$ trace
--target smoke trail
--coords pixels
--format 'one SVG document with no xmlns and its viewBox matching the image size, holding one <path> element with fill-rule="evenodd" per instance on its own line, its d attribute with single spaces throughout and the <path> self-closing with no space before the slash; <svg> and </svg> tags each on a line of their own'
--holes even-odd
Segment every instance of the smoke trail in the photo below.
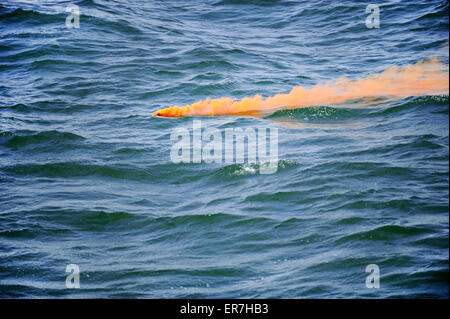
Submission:
<svg viewBox="0 0 450 319">
<path fill-rule="evenodd" d="M 352 80 L 341 78 L 334 82 L 329 82 L 325 84 L 318 84 L 310 89 L 300 86 L 294 87 L 289 94 L 277 94 L 271 97 L 263 98 L 260 94 L 253 97 L 246 97 L 241 100 L 235 101 L 227 97 L 215 99 L 208 99 L 183 106 L 173 106 L 156 111 L 151 115 L 169 117 L 229 115 L 262 111 L 281 108 L 285 109 L 341 103 L 353 99 L 378 96 L 393 97 L 401 97 L 441 94 L 449 94 L 449 79 L 448 68 L 436 59 L 431 59 L 402 67 L 391 67 L 379 74 L 370 76 L 364 79 Z"/>
</svg>

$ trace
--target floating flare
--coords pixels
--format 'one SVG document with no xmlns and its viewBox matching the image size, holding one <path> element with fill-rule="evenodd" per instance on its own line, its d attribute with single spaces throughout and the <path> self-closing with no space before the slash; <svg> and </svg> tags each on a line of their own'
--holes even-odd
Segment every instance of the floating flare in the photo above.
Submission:
<svg viewBox="0 0 450 319">
<path fill-rule="evenodd" d="M 433 58 L 429 60 L 420 62 L 402 67 L 391 67 L 379 74 L 370 76 L 364 79 L 352 80 L 341 78 L 336 81 L 323 84 L 318 84 L 310 89 L 300 86 L 294 87 L 289 94 L 277 94 L 271 97 L 264 98 L 260 95 L 245 98 L 236 101 L 228 97 L 213 99 L 208 98 L 205 100 L 196 102 L 190 105 L 181 106 L 173 106 L 156 111 L 151 115 L 167 117 L 200 116 L 233 115 L 245 113 L 249 114 L 267 111 L 274 109 L 287 109 L 323 105 L 335 104 L 358 98 L 382 96 L 401 98 L 411 96 L 449 94 L 449 79 L 448 68 L 437 59 Z"/>
</svg>

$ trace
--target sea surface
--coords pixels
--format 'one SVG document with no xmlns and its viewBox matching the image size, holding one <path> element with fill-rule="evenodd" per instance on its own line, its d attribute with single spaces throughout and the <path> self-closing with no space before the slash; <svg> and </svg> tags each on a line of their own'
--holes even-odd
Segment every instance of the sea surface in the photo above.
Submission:
<svg viewBox="0 0 450 319">
<path fill-rule="evenodd" d="M 238 116 L 164 118 L 150 116 L 153 111 L 173 105 L 185 105 L 205 98 L 263 96 L 289 92 L 297 84 L 307 88 L 340 78 L 358 79 L 379 73 L 391 66 L 400 66 L 435 57 L 448 66 L 449 32 L 449 1 L 383 1 L 380 5 L 380 28 L 367 28 L 366 1 L 187 0 L 183 1 L 94 0 L 74 1 L 0 1 L 0 298 L 449 298 L 449 95 L 413 96 L 401 99 L 383 98 L 351 102 L 351 106 L 329 105 L 280 111 L 260 117 Z M 260 174 L 256 165 L 245 163 L 174 163 L 170 158 L 172 132 L 181 127 L 192 130 L 193 120 L 200 120 L 202 126 L 223 131 L 227 128 L 278 128 L 278 166 L 275 174 Z M 380 271 L 380 288 L 366 288 L 366 266 L 375 263 Z M 79 266 L 80 288 L 66 288 L 67 267 L 70 263 Z M 79 6 L 79 29 L 66 26 L 68 5 Z"/>
</svg>

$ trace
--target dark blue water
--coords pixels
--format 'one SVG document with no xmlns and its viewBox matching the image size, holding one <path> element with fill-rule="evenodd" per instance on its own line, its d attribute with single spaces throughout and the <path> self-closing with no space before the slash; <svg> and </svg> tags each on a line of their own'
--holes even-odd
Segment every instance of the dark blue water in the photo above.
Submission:
<svg viewBox="0 0 450 319">
<path fill-rule="evenodd" d="M 2 1 L 0 8 L 0 297 L 53 297 L 117 297 L 178 298 L 182 297 L 341 298 L 361 297 L 448 298 L 449 208 L 449 95 L 383 99 L 349 108 L 331 105 L 277 112 L 261 118 L 239 116 L 201 118 L 203 128 L 279 128 L 279 160 L 276 174 L 262 175 L 250 164 L 172 163 L 170 134 L 178 127 L 192 128 L 193 118 L 168 119 L 149 116 L 153 111 L 172 105 L 183 105 L 207 97 L 229 96 L 236 99 L 257 94 L 265 96 L 288 92 L 296 84 L 308 87 L 344 76 L 355 80 L 395 65 L 405 65 L 436 56 L 448 66 L 449 30 L 448 1 L 388 1 L 380 6 L 380 28 L 366 28 L 366 1 L 280 1 L 258 0 L 190 1 L 84 1 Z M 66 265 L 77 264 L 80 269 L 80 289 L 66 289 Z M 377 264 L 380 270 L 380 289 L 366 289 L 366 265 Z M 80 6 L 80 28 L 67 28 L 65 8 L 71 3 Z"/>
</svg>

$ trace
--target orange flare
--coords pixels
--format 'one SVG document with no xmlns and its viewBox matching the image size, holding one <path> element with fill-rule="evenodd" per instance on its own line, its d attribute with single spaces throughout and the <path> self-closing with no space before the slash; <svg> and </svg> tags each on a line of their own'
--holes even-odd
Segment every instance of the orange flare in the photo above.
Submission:
<svg viewBox="0 0 450 319">
<path fill-rule="evenodd" d="M 300 86 L 294 87 L 288 94 L 278 94 L 264 99 L 260 94 L 252 97 L 248 97 L 235 101 L 227 97 L 212 99 L 208 98 L 205 100 L 196 102 L 190 105 L 181 106 L 173 106 L 156 111 L 151 115 L 168 117 L 230 115 L 244 113 L 250 114 L 256 112 L 282 108 L 287 109 L 340 103 L 357 98 L 380 96 L 401 97 L 442 94 L 449 94 L 449 82 L 448 67 L 444 65 L 435 58 L 429 60 L 420 62 L 402 67 L 391 67 L 379 74 L 370 76 L 364 79 L 352 80 L 341 78 L 332 83 L 318 84 L 310 89 Z"/>
</svg>

